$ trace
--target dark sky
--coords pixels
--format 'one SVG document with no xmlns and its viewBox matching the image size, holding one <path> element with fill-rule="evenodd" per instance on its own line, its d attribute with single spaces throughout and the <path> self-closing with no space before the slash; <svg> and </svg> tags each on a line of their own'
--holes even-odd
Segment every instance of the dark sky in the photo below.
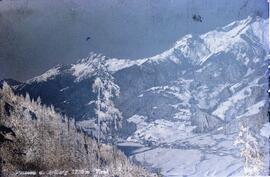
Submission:
<svg viewBox="0 0 270 177">
<path fill-rule="evenodd" d="M 233 21 L 245 18 L 249 15 L 258 15 L 267 18 L 267 0 L 2 0 L 0 3 L 0 79 L 5 78 L 12 78 L 23 81 L 32 77 L 40 74 L 57 64 L 68 64 L 88 55 L 92 51 L 103 54 L 109 57 L 126 58 L 134 59 L 138 58 L 147 57 L 157 54 L 171 47 L 182 36 L 190 33 L 194 35 L 203 33 L 225 25 Z M 197 22 L 192 19 L 193 14 L 198 14 L 203 18 L 201 22 Z M 90 39 L 86 40 L 89 35 Z"/>
</svg>

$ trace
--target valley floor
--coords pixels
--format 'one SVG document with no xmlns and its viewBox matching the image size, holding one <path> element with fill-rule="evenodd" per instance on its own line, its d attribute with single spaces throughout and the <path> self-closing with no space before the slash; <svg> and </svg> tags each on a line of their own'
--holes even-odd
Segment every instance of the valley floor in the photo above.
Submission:
<svg viewBox="0 0 270 177">
<path fill-rule="evenodd" d="M 161 173 L 166 177 L 177 176 L 217 176 L 221 177 L 226 176 L 237 176 L 242 175 L 242 163 L 240 157 L 236 156 L 236 149 L 234 149 L 232 141 L 230 136 L 220 136 L 219 139 L 215 139 L 218 135 L 215 137 L 211 137 L 214 143 L 210 144 L 206 143 L 204 146 L 198 147 L 194 146 L 189 148 L 183 147 L 159 147 L 136 153 L 133 155 L 136 160 L 144 164 L 148 164 L 148 167 L 154 169 L 160 169 Z M 197 138 L 203 139 L 204 138 L 208 139 L 208 136 L 201 136 Z M 228 140 L 222 141 L 221 139 L 225 138 Z"/>
<path fill-rule="evenodd" d="M 239 176 L 243 175 L 243 171 L 242 160 L 239 155 L 240 154 L 234 143 L 236 133 L 226 133 L 222 126 L 217 130 L 210 133 L 196 134 L 191 132 L 187 135 L 187 131 L 182 131 L 183 127 L 179 128 L 178 124 L 158 120 L 160 121 L 153 126 L 141 126 L 133 136 L 129 137 L 127 142 L 118 145 L 130 158 L 131 158 L 149 169 L 160 173 L 166 177 L 179 177 L 215 176 L 223 177 L 232 176 Z M 155 134 L 151 134 L 154 132 L 159 132 Z"/>
</svg>

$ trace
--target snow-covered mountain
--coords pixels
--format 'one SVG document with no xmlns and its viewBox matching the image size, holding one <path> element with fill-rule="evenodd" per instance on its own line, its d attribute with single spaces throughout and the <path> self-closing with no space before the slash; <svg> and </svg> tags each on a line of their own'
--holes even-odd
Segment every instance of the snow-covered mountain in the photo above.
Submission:
<svg viewBox="0 0 270 177">
<path fill-rule="evenodd" d="M 106 64 L 112 73 L 116 83 L 120 88 L 120 96 L 114 100 L 117 108 L 121 111 L 125 120 L 121 133 L 123 139 L 129 142 L 136 142 L 150 147 L 137 152 L 132 156 L 140 162 L 144 161 L 148 165 L 154 168 L 161 168 L 162 173 L 166 176 L 179 176 L 183 175 L 194 176 L 199 174 L 219 176 L 225 176 L 241 173 L 241 164 L 233 144 L 235 133 L 238 129 L 238 123 L 244 120 L 250 122 L 259 127 L 267 120 L 267 99 L 268 77 L 267 68 L 269 56 L 268 51 L 268 20 L 257 17 L 236 21 L 226 26 L 201 35 L 187 35 L 177 41 L 172 48 L 156 56 L 135 60 L 107 58 Z M 104 56 L 92 53 L 89 57 L 83 59 L 72 65 L 56 66 L 45 73 L 24 83 L 13 86 L 16 92 L 21 93 L 29 92 L 30 96 L 36 98 L 40 96 L 43 102 L 54 105 L 56 110 L 75 118 L 79 124 L 86 127 L 91 125 L 95 116 L 93 102 L 97 95 L 91 90 L 97 70 L 92 65 L 93 60 Z M 184 162 L 186 158 L 173 156 L 181 156 L 186 154 L 191 156 L 190 161 Z M 215 166 L 222 159 L 223 165 Z M 159 160 L 155 158 L 152 156 L 160 156 Z"/>
</svg>

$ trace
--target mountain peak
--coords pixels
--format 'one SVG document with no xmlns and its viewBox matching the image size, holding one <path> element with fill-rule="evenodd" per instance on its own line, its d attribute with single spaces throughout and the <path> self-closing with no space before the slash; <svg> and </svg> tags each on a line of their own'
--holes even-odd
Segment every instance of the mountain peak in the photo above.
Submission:
<svg viewBox="0 0 270 177">
<path fill-rule="evenodd" d="M 233 22 L 225 26 L 206 33 L 198 36 L 193 36 L 192 34 L 188 34 L 176 41 L 173 47 L 161 53 L 147 59 L 153 62 L 158 62 L 163 61 L 168 59 L 176 63 L 180 63 L 182 58 L 178 58 L 181 57 L 187 58 L 194 64 L 201 64 L 205 62 L 209 57 L 219 52 L 224 51 L 226 52 L 230 50 L 233 45 L 245 42 L 241 37 L 242 34 L 249 36 L 258 38 L 258 42 L 266 46 L 268 37 L 267 34 L 263 34 L 263 31 L 269 31 L 265 29 L 268 27 L 268 21 L 263 19 L 259 17 L 253 17 L 249 16 L 245 19 Z"/>
<path fill-rule="evenodd" d="M 50 79 L 59 74 L 60 74 L 60 71 L 61 65 L 56 65 L 56 66 L 47 71 L 41 75 L 33 78 L 29 80 L 25 81 L 28 83 L 37 82 L 45 82 L 49 79 Z"/>
<path fill-rule="evenodd" d="M 94 75 L 96 72 L 98 64 L 104 64 L 105 60 L 107 59 L 104 55 L 91 52 L 88 57 L 84 58 L 80 60 L 75 64 L 72 64 L 70 70 L 72 73 L 72 75 L 76 77 L 76 81 L 79 81 L 87 77 Z"/>
</svg>

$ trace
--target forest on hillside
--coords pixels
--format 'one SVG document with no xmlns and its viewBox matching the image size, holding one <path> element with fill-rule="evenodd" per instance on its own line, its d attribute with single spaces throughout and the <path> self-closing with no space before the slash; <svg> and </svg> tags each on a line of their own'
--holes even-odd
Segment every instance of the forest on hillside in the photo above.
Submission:
<svg viewBox="0 0 270 177">
<path fill-rule="evenodd" d="M 31 175 L 42 176 L 52 175 L 61 176 L 72 176 L 76 175 L 89 176 L 103 176 L 124 177 L 128 176 L 133 177 L 150 176 L 154 176 L 142 168 L 133 164 L 118 150 L 113 146 L 98 143 L 96 139 L 92 139 L 82 130 L 77 128 L 74 120 L 56 112 L 53 106 L 49 107 L 43 104 L 39 98 L 36 100 L 31 100 L 28 94 L 25 96 L 19 96 L 14 94 L 11 88 L 8 84 L 4 83 L 3 87 L 0 91 L 0 115 L 1 137 L 1 172 L 1 176 Z"/>
</svg>

